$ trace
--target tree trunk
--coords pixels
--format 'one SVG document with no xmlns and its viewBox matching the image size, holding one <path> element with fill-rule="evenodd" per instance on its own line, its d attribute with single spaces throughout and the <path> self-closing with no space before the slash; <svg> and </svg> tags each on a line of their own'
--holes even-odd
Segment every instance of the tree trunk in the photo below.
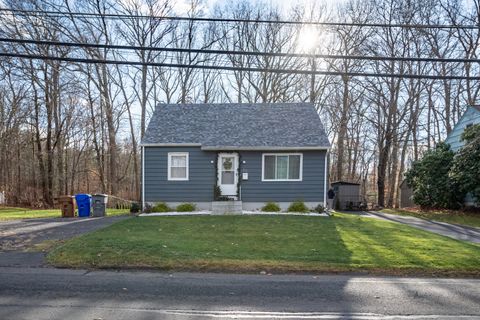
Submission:
<svg viewBox="0 0 480 320">
<path fill-rule="evenodd" d="M 345 150 L 344 149 L 347 132 L 348 119 L 349 95 L 348 80 L 343 78 L 343 92 L 342 109 L 339 126 L 339 130 L 337 144 L 337 180 L 343 180 L 343 170 L 344 154 Z"/>
</svg>

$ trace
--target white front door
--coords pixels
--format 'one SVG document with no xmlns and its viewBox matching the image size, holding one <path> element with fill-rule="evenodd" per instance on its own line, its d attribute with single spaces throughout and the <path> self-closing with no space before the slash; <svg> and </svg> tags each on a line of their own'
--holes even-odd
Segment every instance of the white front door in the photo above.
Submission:
<svg viewBox="0 0 480 320">
<path fill-rule="evenodd" d="M 221 192 L 222 196 L 237 196 L 238 170 L 238 163 L 239 161 L 238 154 L 234 153 L 220 153 L 218 156 L 218 182 Z"/>
</svg>

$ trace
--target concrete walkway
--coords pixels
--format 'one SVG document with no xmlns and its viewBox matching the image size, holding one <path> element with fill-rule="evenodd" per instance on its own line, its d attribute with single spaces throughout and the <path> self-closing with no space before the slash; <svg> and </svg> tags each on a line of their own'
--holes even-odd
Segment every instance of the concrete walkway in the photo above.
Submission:
<svg viewBox="0 0 480 320">
<path fill-rule="evenodd" d="M 476 228 L 472 227 L 446 223 L 422 219 L 410 216 L 405 216 L 390 214 L 379 212 L 369 211 L 371 212 L 362 212 L 357 214 L 367 217 L 375 218 L 405 224 L 420 229 L 459 240 L 467 241 L 476 243 L 480 243 L 480 228 Z"/>
</svg>

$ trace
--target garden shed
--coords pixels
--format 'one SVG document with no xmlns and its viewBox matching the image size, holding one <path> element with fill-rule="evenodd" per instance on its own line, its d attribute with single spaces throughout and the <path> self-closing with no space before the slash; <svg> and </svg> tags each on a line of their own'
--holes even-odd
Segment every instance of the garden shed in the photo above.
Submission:
<svg viewBox="0 0 480 320">
<path fill-rule="evenodd" d="M 366 204 L 361 194 L 361 188 L 359 183 L 343 181 L 338 181 L 331 184 L 331 185 L 335 193 L 334 206 L 336 209 L 343 210 L 361 210 L 366 209 Z"/>
<path fill-rule="evenodd" d="M 403 180 L 399 187 L 400 197 L 400 208 L 414 207 L 415 205 L 413 201 L 413 192 L 412 188 L 409 187 L 406 181 L 407 180 Z"/>
</svg>

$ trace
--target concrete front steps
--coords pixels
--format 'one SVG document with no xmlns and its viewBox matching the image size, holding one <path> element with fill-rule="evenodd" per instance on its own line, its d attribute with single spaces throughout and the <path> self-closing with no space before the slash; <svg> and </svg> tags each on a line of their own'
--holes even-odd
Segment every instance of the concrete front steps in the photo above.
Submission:
<svg viewBox="0 0 480 320">
<path fill-rule="evenodd" d="M 217 215 L 226 214 L 241 214 L 242 212 L 242 201 L 236 200 L 232 200 L 230 201 L 213 201 L 212 204 L 212 214 L 219 214 Z"/>
</svg>

